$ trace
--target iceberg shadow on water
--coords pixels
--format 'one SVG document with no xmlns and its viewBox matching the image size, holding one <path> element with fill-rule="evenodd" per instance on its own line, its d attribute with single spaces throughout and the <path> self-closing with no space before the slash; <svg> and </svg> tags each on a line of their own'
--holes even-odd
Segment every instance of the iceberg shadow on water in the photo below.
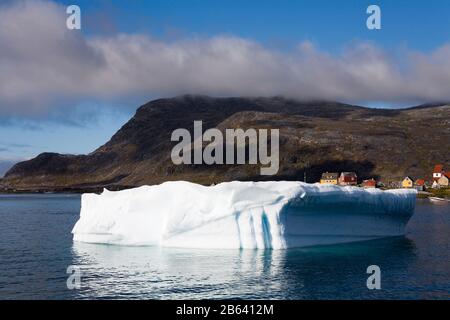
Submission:
<svg viewBox="0 0 450 320">
<path fill-rule="evenodd" d="M 355 187 L 344 187 L 296 182 L 228 182 L 208 187 L 182 181 L 178 181 L 114 192 L 105 190 L 101 195 L 93 194 L 83 194 L 80 218 L 73 229 L 74 241 L 123 245 L 147 245 L 164 247 L 209 248 L 281 249 L 352 242 L 404 235 L 406 225 L 414 212 L 416 191 L 403 189 L 384 191 L 376 189 L 363 189 Z"/>
</svg>

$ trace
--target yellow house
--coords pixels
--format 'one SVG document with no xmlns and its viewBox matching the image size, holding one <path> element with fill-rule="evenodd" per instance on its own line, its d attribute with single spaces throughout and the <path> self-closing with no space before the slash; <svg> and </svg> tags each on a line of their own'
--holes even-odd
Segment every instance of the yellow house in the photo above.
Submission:
<svg viewBox="0 0 450 320">
<path fill-rule="evenodd" d="M 414 184 L 413 179 L 409 177 L 405 177 L 402 182 L 402 187 L 405 188 L 412 188 Z"/>
<path fill-rule="evenodd" d="M 338 184 L 338 173 L 332 173 L 326 172 L 322 174 L 320 182 L 322 184 Z"/>
</svg>

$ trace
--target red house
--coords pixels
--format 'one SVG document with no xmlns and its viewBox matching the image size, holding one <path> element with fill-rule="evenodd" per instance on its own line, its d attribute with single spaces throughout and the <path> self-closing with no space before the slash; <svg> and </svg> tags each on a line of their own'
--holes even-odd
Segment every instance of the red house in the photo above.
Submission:
<svg viewBox="0 0 450 320">
<path fill-rule="evenodd" d="M 342 172 L 338 180 L 339 185 L 356 185 L 357 183 L 357 177 L 356 173 L 352 172 Z"/>
<path fill-rule="evenodd" d="M 420 186 L 424 186 L 425 184 L 425 180 L 423 179 L 418 179 L 415 181 L 415 185 Z"/>
<path fill-rule="evenodd" d="M 424 191 L 425 189 L 425 180 L 423 179 L 417 179 L 414 184 L 414 188 L 419 191 Z"/>
<path fill-rule="evenodd" d="M 436 164 L 433 171 L 433 180 L 436 181 L 442 177 L 444 173 L 443 165 L 441 164 Z"/>
<path fill-rule="evenodd" d="M 364 180 L 363 183 L 363 187 L 366 188 L 376 188 L 376 180 L 372 178 L 373 179 Z"/>
</svg>

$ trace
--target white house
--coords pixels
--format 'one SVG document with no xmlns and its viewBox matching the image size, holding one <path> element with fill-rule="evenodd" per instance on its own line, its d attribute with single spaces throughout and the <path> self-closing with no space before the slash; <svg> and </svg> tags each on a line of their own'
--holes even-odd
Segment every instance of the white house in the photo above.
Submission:
<svg viewBox="0 0 450 320">
<path fill-rule="evenodd" d="M 438 180 L 434 180 L 432 185 L 432 189 L 433 188 L 437 189 L 441 187 L 440 186 L 438 182 L 436 181 Z"/>
</svg>

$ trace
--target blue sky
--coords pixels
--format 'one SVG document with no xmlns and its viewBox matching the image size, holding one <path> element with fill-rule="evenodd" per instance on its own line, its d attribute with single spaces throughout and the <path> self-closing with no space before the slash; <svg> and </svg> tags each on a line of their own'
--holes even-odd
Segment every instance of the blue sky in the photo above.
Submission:
<svg viewBox="0 0 450 320">
<path fill-rule="evenodd" d="M 158 47 L 181 56 L 194 52 L 194 57 L 203 54 L 202 49 L 193 49 L 197 44 L 209 53 L 204 55 L 210 59 L 210 52 L 232 43 L 242 52 L 261 51 L 260 55 L 255 55 L 258 65 L 283 66 L 283 60 L 296 59 L 295 53 L 299 46 L 308 51 L 320 65 L 345 66 L 349 60 L 364 64 L 361 57 L 375 63 L 368 70 L 378 69 L 371 77 L 399 78 L 392 86 L 405 80 L 402 70 L 405 53 L 416 55 L 412 61 L 420 66 L 405 73 L 409 76 L 443 61 L 447 63 L 447 49 L 438 49 L 450 42 L 450 0 L 421 1 L 402 0 L 380 1 L 351 0 L 341 1 L 270 1 L 266 0 L 250 1 L 221 0 L 109 1 L 84 0 L 80 1 L 29 1 L 38 4 L 30 9 L 7 10 L 0 6 L 4 21 L 21 13 L 23 20 L 29 15 L 36 19 L 38 25 L 16 36 L 10 33 L 2 35 L 15 51 L 28 49 L 20 39 L 43 39 L 35 45 L 62 48 L 62 57 L 49 58 L 51 64 L 57 66 L 51 73 L 50 81 L 43 75 L 37 90 L 35 82 L 13 94 L 9 88 L 0 86 L 0 161 L 13 161 L 29 158 L 45 151 L 68 153 L 89 153 L 102 144 L 133 115 L 136 107 L 152 99 L 180 93 L 237 94 L 243 93 L 229 88 L 228 81 L 211 87 L 202 83 L 191 86 L 192 80 L 180 84 L 177 80 L 185 73 L 171 70 L 169 79 L 161 79 L 166 87 L 150 84 L 134 90 L 133 81 L 150 83 L 154 80 L 138 73 L 132 64 L 119 71 L 132 79 L 119 83 L 106 84 L 113 77 L 104 70 L 86 87 L 75 88 L 54 75 L 61 69 L 61 74 L 80 70 L 82 82 L 91 69 L 104 64 L 103 59 L 110 59 L 109 52 L 127 57 L 132 57 L 120 51 L 124 42 L 132 51 L 137 45 L 139 50 Z M 446 96 L 432 88 L 423 90 L 401 88 L 376 101 L 365 86 L 357 96 L 349 95 L 348 101 L 373 106 L 388 106 L 407 105 L 427 100 L 435 94 L 438 100 Z M 56 23 L 67 16 L 60 10 L 70 4 L 78 4 L 82 11 L 82 33 L 59 36 L 57 28 L 52 34 L 52 18 Z M 380 5 L 382 13 L 382 29 L 375 31 L 366 29 L 366 8 L 371 4 Z M 417 82 L 416 88 L 430 79 L 446 79 L 447 74 L 430 74 Z M 144 41 L 129 38 L 121 39 L 118 34 L 146 36 Z M 27 61 L 12 61 L 18 65 L 37 65 L 30 56 Z M 393 65 L 400 69 L 392 75 L 387 71 L 378 72 Z M 337 99 L 346 100 L 345 88 L 339 88 Z M 45 21 L 45 35 L 34 34 Z M 63 83 L 57 91 L 52 91 L 54 78 L 58 78 L 56 84 Z M 341 56 L 348 48 L 359 47 L 356 52 Z M 9 51 L 0 52 L 0 64 L 3 53 L 7 62 Z M 294 62 L 301 71 L 306 68 L 301 62 Z M 145 60 L 152 73 L 156 66 Z M 165 61 L 163 57 L 155 64 L 164 66 Z M 260 94 L 249 85 L 250 94 Z M 325 72 L 318 67 L 312 74 Z M 141 61 L 137 53 L 131 60 Z M 17 76 L 16 83 L 27 82 Z M 68 67 L 65 58 L 75 64 Z M 267 78 L 267 73 L 262 72 L 260 77 Z M 25 25 L 18 24 L 19 28 L 27 29 Z M 104 54 L 98 59 L 99 49 Z M 268 93 L 278 92 L 276 87 Z M 198 90 L 198 92 L 183 92 L 188 90 Z M 335 78 L 340 81 L 341 72 Z M 244 84 L 253 82 L 250 78 Z M 370 43 L 369 47 L 360 44 Z"/>
<path fill-rule="evenodd" d="M 434 48 L 450 39 L 450 2 L 446 0 L 419 1 L 411 0 L 391 0 L 385 1 L 347 0 L 343 1 L 329 0 L 248 0 L 244 1 L 232 0 L 206 0 L 126 1 L 117 0 L 109 1 L 70 1 L 58 1 L 64 4 L 78 3 L 93 19 L 107 16 L 118 31 L 133 33 L 150 33 L 155 36 L 164 37 L 171 37 L 192 35 L 203 36 L 211 36 L 223 33 L 253 39 L 265 44 L 289 48 L 305 39 L 315 42 L 328 51 L 341 50 L 343 45 L 356 40 L 368 40 L 375 41 L 386 48 L 395 48 L 401 45 L 426 51 Z M 365 12 L 367 7 L 372 4 L 378 4 L 382 10 L 382 30 L 375 32 L 368 30 L 365 26 L 367 16 Z M 104 31 L 99 27 L 89 28 L 89 24 L 84 31 L 89 34 Z"/>
</svg>

